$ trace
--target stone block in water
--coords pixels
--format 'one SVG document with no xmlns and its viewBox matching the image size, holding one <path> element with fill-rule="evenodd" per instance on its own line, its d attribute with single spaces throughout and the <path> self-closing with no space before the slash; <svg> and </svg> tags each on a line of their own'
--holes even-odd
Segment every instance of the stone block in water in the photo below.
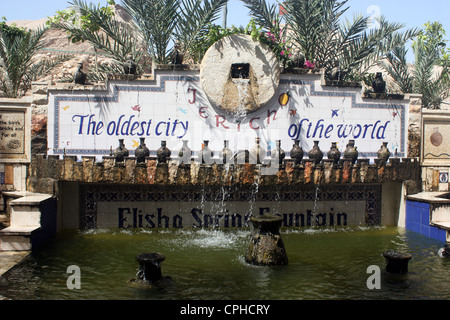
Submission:
<svg viewBox="0 0 450 320">
<path fill-rule="evenodd" d="M 250 220 L 253 227 L 253 233 L 245 258 L 246 262 L 256 265 L 270 266 L 281 265 L 285 265 L 289 262 L 282 238 L 279 232 L 279 228 L 281 225 L 282 217 L 273 215 L 262 215 L 255 217 L 251 217 Z"/>
<path fill-rule="evenodd" d="M 391 250 L 384 252 L 383 255 L 385 258 L 387 263 L 386 266 L 386 271 L 390 273 L 400 274 L 404 274 L 408 273 L 408 266 L 409 260 L 413 257 L 409 254 L 405 253 L 400 253 L 393 250 Z"/>
</svg>

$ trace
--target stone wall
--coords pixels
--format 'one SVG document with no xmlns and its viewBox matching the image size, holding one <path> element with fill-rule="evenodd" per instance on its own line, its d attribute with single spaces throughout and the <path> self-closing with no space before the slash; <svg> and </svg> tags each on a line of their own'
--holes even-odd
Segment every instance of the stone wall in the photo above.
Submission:
<svg viewBox="0 0 450 320">
<path fill-rule="evenodd" d="M 408 116 L 409 117 L 408 122 L 408 157 L 420 157 L 422 129 L 421 121 L 422 115 L 422 96 L 418 94 L 410 94 L 410 100 Z"/>
<path fill-rule="evenodd" d="M 251 184 L 257 181 L 263 185 L 282 184 L 331 184 L 364 183 L 373 184 L 387 182 L 406 182 L 409 192 L 420 191 L 420 165 L 416 158 L 420 156 L 421 144 L 421 95 L 406 95 L 395 99 L 405 105 L 403 123 L 408 125 L 401 135 L 407 135 L 406 143 L 407 158 L 395 158 L 397 150 L 391 150 L 393 158 L 385 166 L 370 162 L 369 159 L 361 159 L 354 165 L 348 162 L 342 162 L 338 165 L 333 165 L 331 161 L 325 160 L 318 166 L 308 159 L 304 159 L 302 164 L 296 166 L 289 159 L 289 153 L 283 167 L 274 174 L 269 175 L 263 174 L 267 167 L 260 165 L 245 164 L 225 165 L 217 164 L 206 166 L 194 161 L 189 165 L 178 165 L 178 160 L 172 160 L 167 164 L 158 164 L 156 158 L 148 158 L 144 164 L 137 164 L 135 157 L 128 157 L 124 163 L 115 163 L 114 157 L 103 157 L 103 161 L 98 161 L 100 157 L 79 156 L 67 155 L 63 156 L 49 155 L 47 127 L 49 100 L 49 93 L 69 92 L 88 95 L 94 93 L 100 96 L 108 95 L 108 83 L 88 85 L 56 84 L 43 83 L 33 83 L 32 110 L 31 146 L 33 157 L 29 170 L 27 185 L 30 191 L 55 193 L 56 181 L 74 181 L 91 183 L 158 184 L 214 184 L 218 185 L 226 183 Z M 318 96 L 324 96 L 327 101 L 333 96 L 334 90 L 340 95 L 344 88 L 333 88 L 333 85 L 321 83 L 322 89 L 315 83 L 317 75 L 309 74 L 296 75 L 283 75 L 284 83 L 291 85 L 294 89 L 313 88 Z M 386 105 L 394 118 L 398 117 L 398 113 L 391 101 L 395 98 L 386 98 L 362 96 L 362 112 L 375 103 Z M 125 79 L 121 76 L 112 76 L 110 80 L 134 80 L 132 85 L 138 87 L 142 79 L 148 86 L 148 80 L 156 80 L 156 71 L 161 72 L 167 71 L 167 66 L 158 66 L 153 74 L 131 79 Z M 360 97 L 361 87 L 345 92 L 344 97 L 354 97 L 351 103 Z M 198 75 L 198 67 L 187 69 Z M 171 72 L 187 72 L 185 68 L 182 70 L 172 70 Z M 190 100 L 193 89 L 187 89 Z M 288 116 L 294 118 L 295 112 Z M 305 81 L 296 80 L 305 77 Z M 371 153 L 376 154 L 376 150 L 371 150 Z M 156 87 L 160 84 L 156 82 Z"/>
<path fill-rule="evenodd" d="M 368 159 L 360 159 L 354 164 L 349 161 L 343 161 L 336 165 L 330 160 L 324 160 L 319 164 L 315 164 L 311 159 L 304 159 L 302 164 L 296 165 L 289 158 L 271 175 L 265 174 L 269 165 L 253 164 L 248 163 L 240 164 L 201 164 L 194 160 L 189 164 L 180 164 L 174 158 L 166 163 L 159 163 L 156 158 L 148 157 L 145 163 L 136 163 L 136 157 L 129 157 L 117 164 L 114 157 L 104 157 L 102 162 L 96 162 L 94 157 L 83 157 L 79 159 L 74 156 L 56 156 L 34 155 L 29 168 L 29 177 L 27 183 L 27 190 L 35 192 L 40 192 L 53 194 L 57 192 L 57 181 L 70 181 L 83 183 L 122 184 L 174 185 L 209 185 L 214 186 L 248 185 L 257 184 L 261 186 L 282 185 L 361 184 L 380 184 L 386 182 L 403 182 L 408 181 L 412 193 L 417 191 L 417 184 L 420 185 L 420 165 L 417 159 L 405 158 L 391 158 L 387 164 L 379 163 L 370 164 Z"/>
<path fill-rule="evenodd" d="M 423 110 L 422 128 L 423 132 L 422 141 L 423 148 L 421 150 L 423 191 L 449 191 L 450 161 L 450 112 L 447 110 Z"/>
<path fill-rule="evenodd" d="M 25 191 L 26 183 L 27 165 L 31 159 L 30 144 L 31 101 L 28 96 L 21 99 L 16 99 L 4 98 L 0 99 L 0 191 L 9 191 L 14 190 L 21 191 Z M 0 194 L 0 210 L 3 210 L 3 202 Z"/>
</svg>

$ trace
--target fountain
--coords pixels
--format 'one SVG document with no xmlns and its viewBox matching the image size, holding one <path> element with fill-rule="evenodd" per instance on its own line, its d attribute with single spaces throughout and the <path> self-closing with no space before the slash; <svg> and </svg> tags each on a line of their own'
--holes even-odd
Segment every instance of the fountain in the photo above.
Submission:
<svg viewBox="0 0 450 320">
<path fill-rule="evenodd" d="M 275 94 L 279 82 L 280 72 L 280 67 L 275 55 L 266 45 L 254 40 L 249 35 L 237 34 L 223 38 L 208 49 L 202 61 L 200 75 L 202 87 L 212 106 L 224 111 L 228 114 L 232 114 L 236 120 L 240 120 L 247 115 L 260 109 L 266 105 Z"/>
<path fill-rule="evenodd" d="M 162 277 L 161 265 L 166 255 L 171 262 L 169 272 L 176 276 L 177 288 L 172 292 L 145 292 L 147 299 L 203 299 L 207 298 L 234 299 L 282 299 L 372 296 L 361 290 L 368 264 L 382 264 L 379 253 L 387 245 L 400 251 L 408 242 L 399 231 L 384 227 L 398 224 L 401 194 L 414 192 L 420 178 L 420 164 L 409 155 L 408 111 L 410 98 L 399 101 L 364 101 L 359 88 L 333 88 L 323 82 L 322 75 L 312 71 L 283 74 L 274 53 L 247 36 L 235 35 L 224 39 L 209 49 L 201 65 L 181 70 L 157 68 L 148 79 L 138 74 L 132 82 L 113 78 L 101 92 L 95 89 L 73 91 L 48 89 L 49 101 L 48 155 L 33 155 L 29 168 L 27 187 L 30 191 L 56 194 L 64 205 L 58 227 L 81 230 L 88 240 L 73 236 L 75 251 L 80 251 L 77 243 L 94 242 L 86 248 L 96 248 L 104 230 L 114 230 L 118 234 L 108 235 L 114 241 L 101 243 L 104 252 L 110 252 L 108 245 L 122 247 L 117 252 L 133 252 L 152 247 L 152 252 L 138 255 L 139 270 L 133 284 L 160 286 L 170 282 L 170 277 Z M 126 280 L 135 263 L 132 258 L 112 261 L 111 255 L 96 255 L 99 271 L 106 266 L 116 266 L 121 277 L 113 283 L 113 292 L 120 291 L 116 284 Z M 407 272 L 410 255 L 385 253 L 389 272 Z M 387 157 L 377 165 L 370 163 L 377 155 L 373 146 L 382 141 L 398 151 L 393 158 Z M 363 277 L 341 282 L 331 276 L 344 269 L 352 275 L 363 272 Z M 99 280 L 86 276 L 86 286 L 96 287 Z M 117 139 L 120 145 L 111 157 L 106 156 Z M 102 287 L 102 295 L 115 297 L 110 287 Z M 353 251 L 361 252 L 361 261 L 354 262 Z M 383 289 L 377 297 L 390 296 L 389 288 Z M 334 255 L 317 255 L 324 247 Z M 129 155 L 125 145 L 134 150 L 135 157 Z M 295 142 L 290 151 L 280 148 Z M 255 146 L 249 149 L 249 139 L 255 139 Z M 332 144 L 325 160 L 323 150 Z M 376 237 L 360 236 L 364 233 L 375 233 Z M 337 143 L 348 148 L 339 152 Z M 346 250 L 348 242 L 357 249 Z M 70 126 L 67 130 L 58 130 L 62 125 Z M 395 271 L 395 266 L 400 260 L 402 265 Z M 170 149 L 178 151 L 172 157 Z M 268 290 L 269 284 L 277 290 Z"/>
<path fill-rule="evenodd" d="M 260 215 L 262 216 L 252 217 L 250 219 L 253 229 L 253 234 L 249 244 L 245 259 L 247 263 L 266 266 L 285 265 L 289 262 L 282 238 L 279 231 L 280 226 L 283 219 L 279 216 L 271 215 Z"/>
<path fill-rule="evenodd" d="M 130 281 L 131 283 L 152 285 L 157 286 L 164 286 L 171 283 L 172 278 L 167 276 L 166 277 L 162 277 L 161 264 L 165 259 L 165 255 L 158 253 L 143 253 L 136 256 L 136 260 L 138 261 L 139 265 L 139 269 L 137 273 L 138 278 Z"/>
</svg>

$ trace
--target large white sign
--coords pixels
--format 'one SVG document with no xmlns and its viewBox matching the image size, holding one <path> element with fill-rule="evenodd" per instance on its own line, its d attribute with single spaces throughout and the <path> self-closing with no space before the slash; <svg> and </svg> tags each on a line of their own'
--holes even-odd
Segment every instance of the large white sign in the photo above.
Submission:
<svg viewBox="0 0 450 320">
<path fill-rule="evenodd" d="M 281 139 L 281 146 L 288 156 L 294 140 L 299 140 L 306 156 L 315 141 L 319 141 L 320 148 L 325 153 L 329 150 L 332 142 L 337 142 L 339 150 L 343 152 L 349 140 L 355 140 L 360 157 L 374 158 L 383 141 L 388 142 L 389 149 L 399 157 L 407 155 L 407 102 L 398 100 L 361 99 L 361 88 L 338 88 L 321 85 L 320 75 L 282 75 L 277 93 L 265 107 L 244 117 L 226 115 L 220 110 L 215 110 L 208 101 L 200 85 L 198 71 L 157 71 L 155 81 L 110 81 L 108 91 L 65 91 L 51 90 L 49 98 L 48 140 L 49 154 L 95 155 L 100 158 L 119 146 L 118 139 L 123 139 L 131 156 L 139 144 L 140 138 L 145 138 L 145 143 L 154 156 L 162 141 L 167 141 L 167 147 L 172 150 L 173 157 L 182 146 L 182 140 L 189 140 L 188 145 L 195 154 L 200 151 L 204 140 L 208 140 L 210 149 L 214 150 L 216 158 L 222 149 L 224 140 L 229 140 L 232 151 L 250 150 L 255 143 L 255 138 L 260 137 L 262 147 L 266 150 L 274 150 L 276 141 Z"/>
</svg>

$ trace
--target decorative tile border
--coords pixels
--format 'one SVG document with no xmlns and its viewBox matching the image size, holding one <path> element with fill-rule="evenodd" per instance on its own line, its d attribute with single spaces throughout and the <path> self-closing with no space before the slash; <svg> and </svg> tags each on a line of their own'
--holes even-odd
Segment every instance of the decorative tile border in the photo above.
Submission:
<svg viewBox="0 0 450 320">
<path fill-rule="evenodd" d="M 74 102 L 119 102 L 119 92 L 121 91 L 125 92 L 129 91 L 144 92 L 165 92 L 166 88 L 166 81 L 176 81 L 199 82 L 199 77 L 183 76 L 161 76 L 159 79 L 159 85 L 153 86 L 133 86 L 113 85 L 112 96 L 105 95 L 103 96 L 56 96 L 54 100 L 54 106 L 53 104 L 55 121 L 54 130 L 54 146 L 59 146 L 60 116 L 60 103 L 69 101 Z M 109 150 L 72 149 L 70 149 L 71 154 L 82 154 L 86 155 L 101 154 L 107 155 L 111 152 Z M 54 148 L 54 154 L 64 154 L 64 149 L 58 148 Z"/>
<path fill-rule="evenodd" d="M 59 145 L 60 118 L 61 103 L 70 101 L 75 102 L 112 102 L 119 103 L 119 92 L 158 92 L 162 93 L 166 92 L 166 85 L 167 81 L 199 82 L 199 77 L 195 76 L 172 76 L 162 75 L 157 77 L 157 80 L 151 80 L 157 84 L 153 85 L 134 85 L 112 84 L 112 95 L 85 96 L 79 96 L 78 94 L 66 96 L 55 96 L 53 108 L 55 118 L 53 142 L 55 147 L 54 154 L 64 154 L 64 149 Z M 400 141 L 400 149 L 397 153 L 397 157 L 405 157 L 406 153 L 406 145 L 405 141 L 406 127 L 406 104 L 400 104 L 361 103 L 356 102 L 357 93 L 340 90 L 328 91 L 322 91 L 316 90 L 317 80 L 303 80 L 281 79 L 280 85 L 302 86 L 306 85 L 310 86 L 310 96 L 327 97 L 351 97 L 351 108 L 362 109 L 382 109 L 380 110 L 393 109 L 397 113 L 400 118 L 400 132 L 401 136 Z M 111 150 L 103 149 L 99 150 L 83 149 L 70 149 L 70 154 L 90 155 L 99 154 L 108 155 Z M 376 152 L 360 152 L 360 157 L 376 157 Z M 133 154 L 133 150 L 130 150 L 131 154 Z"/>
<path fill-rule="evenodd" d="M 381 221 L 381 185 L 358 185 L 304 186 L 281 186 L 277 187 L 237 186 L 228 187 L 194 186 L 173 186 L 131 185 L 97 184 L 80 184 L 80 229 L 97 229 L 97 203 L 135 203 L 139 204 L 160 202 L 167 203 L 221 203 L 225 205 L 239 202 L 252 203 L 267 203 L 267 206 L 276 206 L 286 202 L 293 203 L 312 202 L 319 204 L 323 202 L 344 202 L 349 204 L 353 202 L 365 202 L 365 225 L 379 225 Z M 186 214 L 180 211 L 180 215 Z"/>
<path fill-rule="evenodd" d="M 379 104 L 357 103 L 356 100 L 356 93 L 352 92 L 334 91 L 316 91 L 315 81 L 309 80 L 280 80 L 280 84 L 295 85 L 309 85 L 311 89 L 311 96 L 338 97 L 351 97 L 351 108 L 370 109 L 394 109 L 398 112 L 401 119 L 401 139 L 400 152 L 398 152 L 398 157 L 405 157 L 406 153 L 405 139 L 406 127 L 406 118 L 405 105 L 399 104 Z M 374 152 L 362 152 L 359 156 L 366 157 L 376 157 L 378 153 Z"/>
</svg>

